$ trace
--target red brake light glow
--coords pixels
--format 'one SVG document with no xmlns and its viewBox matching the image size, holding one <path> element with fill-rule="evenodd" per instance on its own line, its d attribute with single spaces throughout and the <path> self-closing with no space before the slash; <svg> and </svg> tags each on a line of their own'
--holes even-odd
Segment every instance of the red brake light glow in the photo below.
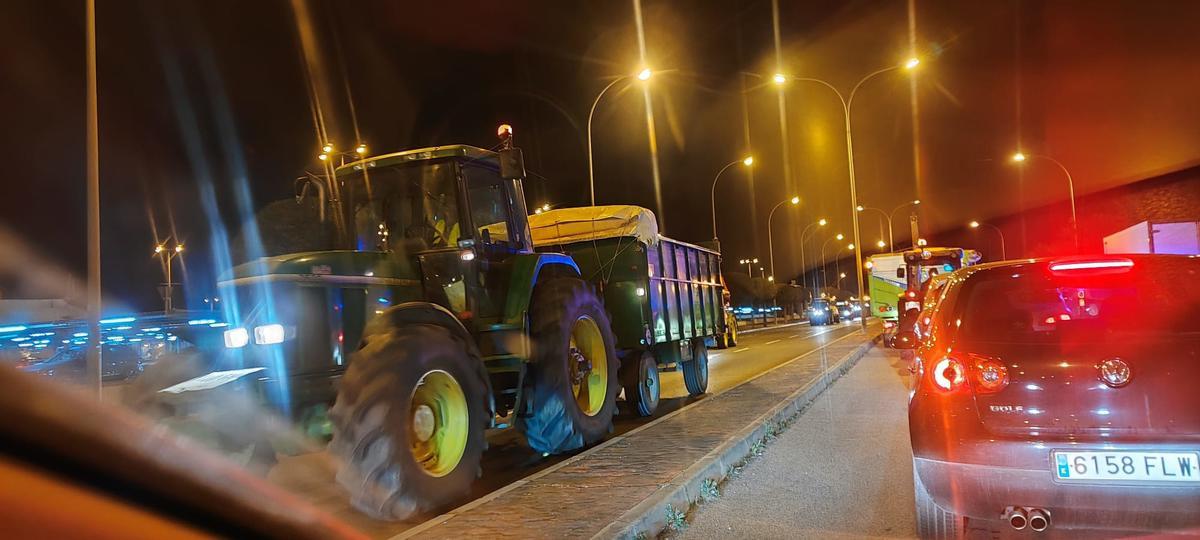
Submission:
<svg viewBox="0 0 1200 540">
<path fill-rule="evenodd" d="M 1134 264 L 1133 260 L 1120 258 L 1118 259 L 1073 260 L 1069 261 L 1058 261 L 1050 263 L 1049 268 L 1052 272 L 1065 272 L 1095 270 L 1116 270 L 1132 268 Z"/>
<path fill-rule="evenodd" d="M 983 393 L 993 393 L 1002 390 L 1008 383 L 1007 367 L 1002 363 L 993 359 L 978 359 L 975 365 L 974 376 L 974 380 L 976 391 Z"/>
<path fill-rule="evenodd" d="M 958 360 L 949 357 L 945 357 L 935 364 L 932 374 L 933 381 L 938 388 L 946 392 L 953 392 L 960 389 L 964 386 L 965 378 L 962 365 Z"/>
</svg>

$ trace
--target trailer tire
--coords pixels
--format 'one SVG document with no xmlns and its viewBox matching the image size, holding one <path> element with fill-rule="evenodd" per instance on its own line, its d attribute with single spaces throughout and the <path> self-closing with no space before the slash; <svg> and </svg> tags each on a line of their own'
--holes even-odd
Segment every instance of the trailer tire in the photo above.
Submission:
<svg viewBox="0 0 1200 540">
<path fill-rule="evenodd" d="M 702 337 L 691 341 L 692 351 L 692 359 L 680 363 L 685 385 L 690 397 L 704 394 L 707 390 L 708 382 L 708 357 L 707 348 Z"/>
<path fill-rule="evenodd" d="M 336 403 L 329 413 L 334 435 L 328 449 L 340 465 L 335 479 L 350 495 L 352 506 L 375 519 L 397 520 L 450 503 L 466 494 L 481 472 L 480 463 L 486 444 L 484 433 L 489 421 L 487 384 L 478 371 L 481 360 L 469 345 L 445 327 L 420 323 L 394 327 L 364 336 L 362 348 L 355 352 L 340 384 Z"/>
<path fill-rule="evenodd" d="M 587 283 L 577 278 L 561 277 L 540 283 L 534 291 L 530 311 L 532 361 L 528 367 L 526 402 L 529 412 L 518 415 L 517 426 L 523 432 L 530 447 L 539 452 L 553 454 L 567 452 L 601 440 L 611 432 L 619 389 L 617 356 L 609 318 L 599 298 Z"/>
<path fill-rule="evenodd" d="M 660 400 L 661 384 L 657 361 L 649 351 L 643 351 L 628 359 L 628 365 L 622 364 L 622 384 L 629 407 L 642 417 L 652 416 L 656 410 Z"/>
</svg>

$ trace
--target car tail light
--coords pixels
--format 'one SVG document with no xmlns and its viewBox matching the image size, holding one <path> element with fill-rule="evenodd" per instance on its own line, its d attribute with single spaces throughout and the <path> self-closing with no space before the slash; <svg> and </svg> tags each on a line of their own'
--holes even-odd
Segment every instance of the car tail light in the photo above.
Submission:
<svg viewBox="0 0 1200 540">
<path fill-rule="evenodd" d="M 1074 275 L 1097 274 L 1120 273 L 1129 271 L 1135 264 L 1132 260 L 1125 258 L 1090 258 L 1086 259 L 1066 259 L 1054 261 L 1049 264 L 1049 269 L 1052 273 L 1060 275 Z"/>
<path fill-rule="evenodd" d="M 988 358 L 980 358 L 975 361 L 973 376 L 974 385 L 977 392 L 984 393 L 994 393 L 999 391 L 1008 385 L 1008 378 L 1007 367 L 1001 362 L 997 360 Z"/>
<path fill-rule="evenodd" d="M 890 329 L 896 326 L 896 323 L 891 321 L 884 321 L 883 325 L 885 329 Z"/>
<path fill-rule="evenodd" d="M 931 375 L 934 385 L 940 390 L 946 393 L 953 393 L 961 390 L 965 388 L 966 377 L 964 371 L 964 367 L 962 363 L 956 359 L 951 357 L 945 357 L 936 363 L 931 371 Z"/>
</svg>

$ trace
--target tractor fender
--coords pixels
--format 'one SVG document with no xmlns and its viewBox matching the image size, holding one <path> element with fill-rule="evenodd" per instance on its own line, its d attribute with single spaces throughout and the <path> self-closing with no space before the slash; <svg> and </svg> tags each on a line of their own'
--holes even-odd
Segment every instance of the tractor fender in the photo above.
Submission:
<svg viewBox="0 0 1200 540">
<path fill-rule="evenodd" d="M 409 324 L 426 324 L 439 326 L 445 328 L 465 343 L 469 352 L 478 359 L 482 358 L 475 338 L 462 322 L 448 309 L 440 305 L 428 302 L 412 301 L 398 304 L 385 310 L 369 322 L 364 332 L 364 336 Z M 484 363 L 480 359 L 477 363 L 478 372 L 487 385 L 487 400 L 489 412 L 494 417 L 495 406 L 490 377 Z"/>
<path fill-rule="evenodd" d="M 536 253 L 517 256 L 513 262 L 504 314 L 505 323 L 525 326 L 527 314 L 533 291 L 537 284 L 545 279 L 558 276 L 580 277 L 581 273 L 577 264 L 572 257 L 559 253 Z"/>
</svg>

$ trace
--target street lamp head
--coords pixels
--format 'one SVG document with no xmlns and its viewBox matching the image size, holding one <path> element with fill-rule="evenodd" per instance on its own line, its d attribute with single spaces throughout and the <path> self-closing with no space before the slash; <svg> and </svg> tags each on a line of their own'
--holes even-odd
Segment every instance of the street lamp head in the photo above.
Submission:
<svg viewBox="0 0 1200 540">
<path fill-rule="evenodd" d="M 846 277 L 846 273 L 845 272 L 841 272 L 839 277 L 841 278 L 845 278 Z"/>
<path fill-rule="evenodd" d="M 166 248 L 162 245 L 157 245 L 154 250 L 155 254 L 162 253 L 165 249 Z"/>
<path fill-rule="evenodd" d="M 912 202 L 913 205 L 920 205 L 921 203 L 922 202 L 918 199 L 914 199 Z"/>
<path fill-rule="evenodd" d="M 974 220 L 969 223 L 969 227 L 972 228 L 977 228 L 980 226 L 980 222 Z"/>
<path fill-rule="evenodd" d="M 916 58 L 917 57 L 912 57 L 907 60 L 904 65 L 905 69 L 911 70 L 916 68 L 920 63 L 920 59 Z"/>
<path fill-rule="evenodd" d="M 782 85 L 787 82 L 787 78 L 784 74 L 780 73 L 776 73 L 772 78 L 773 82 L 778 85 Z"/>
<path fill-rule="evenodd" d="M 538 207 L 534 209 L 535 214 L 540 215 L 543 211 L 541 207 Z"/>
<path fill-rule="evenodd" d="M 772 275 L 773 276 L 768 276 L 768 282 L 774 282 L 774 276 Z"/>
<path fill-rule="evenodd" d="M 549 203 L 544 203 L 541 207 L 542 210 L 544 211 L 548 211 L 552 208 L 551 207 Z"/>
<path fill-rule="evenodd" d="M 178 253 L 182 253 L 184 250 L 184 246 L 181 244 L 175 246 L 175 252 Z"/>
<path fill-rule="evenodd" d="M 759 259 L 757 258 L 755 258 L 751 261 L 756 264 L 759 262 Z"/>
<path fill-rule="evenodd" d="M 857 205 L 859 206 L 856 206 L 856 211 L 861 212 L 865 210 L 865 207 L 861 205 Z"/>
<path fill-rule="evenodd" d="M 322 161 L 326 161 L 328 159 L 328 155 L 324 153 L 318 155 L 318 159 Z"/>
<path fill-rule="evenodd" d="M 839 233 L 834 237 L 839 241 L 844 239 L 844 235 L 840 233 Z"/>
<path fill-rule="evenodd" d="M 864 264 L 864 268 L 868 269 L 869 270 L 873 268 L 875 264 L 871 261 L 866 261 Z"/>
<path fill-rule="evenodd" d="M 642 81 L 646 81 L 652 77 L 652 71 L 648 68 L 644 68 L 637 73 L 636 77 Z"/>
<path fill-rule="evenodd" d="M 797 196 L 793 196 L 790 200 L 791 205 L 796 205 L 800 203 L 800 198 Z"/>
<path fill-rule="evenodd" d="M 856 250 L 855 249 L 855 245 L 852 243 L 851 243 L 847 245 L 847 250 L 852 251 Z"/>
<path fill-rule="evenodd" d="M 927 240 L 923 238 L 919 238 L 917 242 L 917 245 L 923 247 L 927 245 Z"/>
<path fill-rule="evenodd" d="M 367 148 L 365 144 L 360 143 L 356 148 L 355 151 L 357 154 L 364 155 L 367 153 Z"/>
<path fill-rule="evenodd" d="M 826 219 L 822 218 L 820 220 L 819 218 L 818 225 L 820 226 L 824 226 L 828 223 Z"/>
<path fill-rule="evenodd" d="M 1022 162 L 1026 160 L 1027 156 L 1020 152 L 1016 152 L 1011 157 L 1012 161 L 1017 162 Z"/>
<path fill-rule="evenodd" d="M 325 143 L 322 147 L 322 151 L 327 154 L 332 152 L 334 148 L 333 144 L 331 143 Z"/>
<path fill-rule="evenodd" d="M 876 243 L 877 247 L 882 249 L 886 247 L 886 242 L 881 239 Z"/>
<path fill-rule="evenodd" d="M 746 156 L 742 161 L 743 165 L 748 167 L 753 165 L 754 161 L 754 160 L 753 156 Z"/>
</svg>

